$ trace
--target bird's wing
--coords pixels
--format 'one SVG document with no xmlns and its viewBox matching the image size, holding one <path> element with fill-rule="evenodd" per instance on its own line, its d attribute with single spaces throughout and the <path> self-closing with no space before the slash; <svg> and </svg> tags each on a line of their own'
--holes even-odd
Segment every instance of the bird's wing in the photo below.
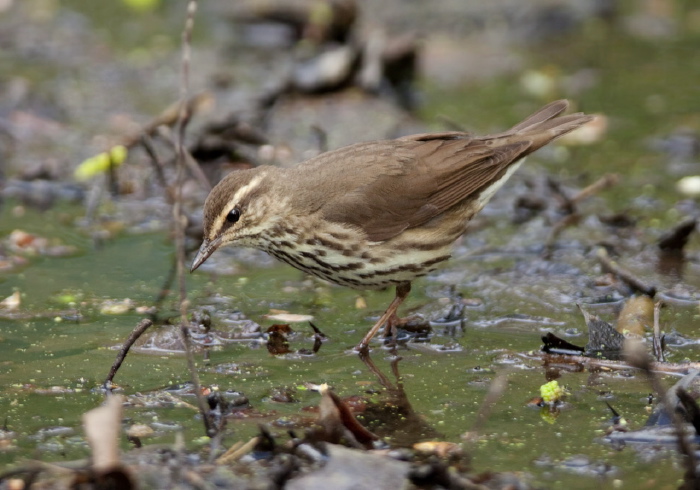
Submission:
<svg viewBox="0 0 700 490">
<path fill-rule="evenodd" d="M 467 133 L 451 132 L 413 135 L 395 140 L 358 144 L 319 156 L 301 166 L 309 179 L 318 178 L 327 194 L 316 200 L 306 199 L 318 203 L 313 211 L 320 211 L 326 219 L 352 225 L 362 230 L 371 241 L 386 241 L 407 229 L 420 226 L 457 204 L 476 199 L 492 184 L 500 180 L 510 165 L 558 137 L 590 121 L 592 117 L 580 113 L 563 116 L 559 116 L 568 106 L 568 101 L 560 100 L 547 105 L 504 133 L 475 138 Z"/>
<path fill-rule="evenodd" d="M 455 205 L 476 198 L 505 172 L 506 168 L 526 150 L 530 143 L 524 140 L 509 144 L 495 145 L 471 137 L 465 133 L 443 133 L 437 134 L 416 135 L 393 141 L 391 154 L 384 154 L 383 160 L 373 162 L 384 169 L 379 175 L 368 166 L 361 165 L 363 173 L 373 175 L 371 180 L 360 179 L 360 185 L 351 185 L 347 192 L 328 200 L 321 209 L 323 216 L 328 220 L 352 225 L 362 230 L 371 241 L 381 241 L 389 239 L 407 229 L 419 226 Z M 362 148 L 357 148 L 356 161 L 366 152 L 376 158 L 376 154 L 371 143 Z"/>
</svg>

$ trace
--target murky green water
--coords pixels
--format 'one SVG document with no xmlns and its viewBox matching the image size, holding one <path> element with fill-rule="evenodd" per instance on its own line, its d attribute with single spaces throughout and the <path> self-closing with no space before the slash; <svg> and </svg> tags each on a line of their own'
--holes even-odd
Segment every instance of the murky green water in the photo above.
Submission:
<svg viewBox="0 0 700 490">
<path fill-rule="evenodd" d="M 561 480 L 578 488 L 588 488 L 596 477 L 574 478 L 556 465 L 578 453 L 618 469 L 604 480 L 645 481 L 655 476 L 668 483 L 674 482 L 673 458 L 660 458 L 649 465 L 640 461 L 632 449 L 617 451 L 600 440 L 610 419 L 602 394 L 626 417 L 631 427 L 641 427 L 647 416 L 645 397 L 649 390 L 644 380 L 614 374 L 564 373 L 559 381 L 571 390 L 567 406 L 555 421 L 526 405 L 547 379 L 538 361 L 524 361 L 514 354 L 537 350 L 543 327 L 535 323 L 506 322 L 489 328 L 473 326 L 469 318 L 484 320 L 503 312 L 536 313 L 584 329 L 577 313 L 544 311 L 532 302 L 482 295 L 486 308 L 467 313 L 466 330 L 453 336 L 438 336 L 433 342 L 459 344 L 462 352 L 438 353 L 420 344 L 399 352 L 403 359 L 399 365 L 406 397 L 425 424 L 419 428 L 430 439 L 438 437 L 457 442 L 472 428 L 476 413 L 495 374 L 507 372 L 509 386 L 482 430 L 483 437 L 470 448 L 475 470 L 517 470 L 531 472 L 548 485 Z M 18 288 L 23 294 L 23 312 L 49 312 L 48 318 L 2 322 L 2 359 L 0 408 L 8 427 L 18 433 L 17 449 L 0 454 L 5 465 L 25 456 L 67 461 L 87 455 L 79 434 L 80 414 L 101 402 L 101 394 L 90 392 L 104 379 L 116 353 L 109 348 L 120 344 L 141 317 L 136 315 L 105 316 L 87 307 L 80 322 L 57 321 L 50 312 L 60 310 L 51 299 L 67 291 L 89 298 L 130 298 L 138 304 L 151 304 L 170 262 L 170 245 L 162 235 L 123 236 L 94 251 L 86 239 L 59 225 L 48 232 L 78 246 L 83 253 L 71 258 L 37 259 L 19 274 L 3 277 L 0 287 L 4 295 Z M 194 303 L 204 288 L 227 297 L 226 307 L 239 309 L 253 319 L 271 324 L 259 318 L 272 306 L 298 313 L 314 313 L 316 324 L 331 338 L 315 357 L 272 357 L 264 347 L 252 349 L 246 344 L 234 344 L 211 354 L 210 366 L 234 362 L 244 365 L 243 375 L 211 375 L 200 361 L 203 382 L 243 392 L 262 417 L 230 422 L 228 442 L 253 436 L 259 422 L 275 425 L 286 417 L 298 417 L 300 408 L 317 404 L 318 394 L 300 389 L 294 393 L 299 402 L 285 405 L 268 400 L 274 387 L 298 387 L 307 382 L 331 384 L 342 397 L 380 390 L 369 400 L 386 401 L 377 378 L 349 351 L 370 323 L 367 314 L 377 312 L 390 300 L 391 293 L 368 294 L 368 311 L 354 309 L 356 293 L 321 285 L 324 306 L 313 306 L 318 293 L 277 293 L 287 285 L 303 288 L 300 273 L 282 265 L 269 269 L 244 271 L 250 282 L 242 287 L 237 278 L 220 278 L 208 285 L 205 273 L 187 278 Z M 129 393 L 148 391 L 189 381 L 185 360 L 179 357 L 130 354 L 115 380 Z M 174 422 L 183 426 L 189 441 L 203 434 L 195 413 L 187 408 L 165 409 L 127 409 L 126 416 L 133 423 Z M 408 305 L 415 306 L 437 301 L 424 295 L 437 289 L 430 281 L 419 281 Z M 674 310 L 673 314 L 682 316 L 676 327 L 692 334 L 697 325 L 692 310 Z M 76 428 L 75 434 L 38 438 L 37 431 L 56 425 Z M 394 381 L 386 354 L 376 350 L 373 359 L 390 380 Z M 292 349 L 311 348 L 312 338 L 307 334 L 292 341 Z M 697 358 L 696 348 L 674 350 L 673 358 Z M 37 394 L 35 389 L 52 390 L 55 386 L 71 390 L 65 394 Z M 3 233 L 20 223 L 3 213 Z M 173 433 L 166 433 L 148 442 L 173 441 Z M 465 266 L 478 270 L 485 264 L 469 263 Z M 553 465 L 532 465 L 549 458 Z"/>
<path fill-rule="evenodd" d="M 484 228 L 464 240 L 443 273 L 415 283 L 407 306 L 429 315 L 448 306 L 450 284 L 466 298 L 479 298 L 484 306 L 467 309 L 464 331 L 438 330 L 433 343 L 459 346 L 459 352 L 442 353 L 420 343 L 401 350 L 399 367 L 405 395 L 423 424 L 406 428 L 423 438 L 460 442 L 468 431 L 495 375 L 506 373 L 509 385 L 481 430 L 482 438 L 467 446 L 475 471 L 520 471 L 533 474 L 535 483 L 548 487 L 619 487 L 675 488 L 683 473 L 673 455 L 661 455 L 647 462 L 630 446 L 619 451 L 601 440 L 611 418 L 604 399 L 625 416 L 631 429 L 642 427 L 648 415 L 646 396 L 651 390 L 643 378 L 629 373 L 562 372 L 559 382 L 569 388 L 568 403 L 555 420 L 526 405 L 548 379 L 540 360 L 520 355 L 539 349 L 542 333 L 575 327 L 583 334 L 571 340 L 585 345 L 585 325 L 575 306 L 577 287 L 570 274 L 552 274 L 544 281 L 533 280 L 527 265 L 537 260 L 537 252 L 521 252 L 540 245 L 546 225 L 537 222 L 514 226 L 497 211 Z M 171 265 L 172 246 L 166 234 L 120 235 L 98 247 L 72 224 L 84 210 L 66 207 L 14 217 L 12 201 L 0 204 L 0 238 L 19 228 L 78 247 L 75 255 L 60 258 L 34 257 L 18 272 L 0 274 L 0 300 L 17 290 L 22 293 L 21 319 L 0 319 L 0 421 L 18 434 L 14 446 L 0 452 L 0 466 L 30 458 L 69 461 L 89 454 L 80 435 L 80 414 L 102 402 L 102 394 L 93 391 L 105 378 L 119 346 L 143 315 L 100 315 L 99 300 L 131 298 L 136 305 L 151 306 Z M 649 151 L 648 140 L 686 126 L 699 130 L 700 116 L 697 95 L 698 64 L 688 62 L 700 47 L 699 31 L 687 26 L 677 38 L 643 42 L 594 22 L 580 35 L 531 52 L 534 68 L 555 65 L 565 75 L 583 68 L 598 70 L 597 84 L 574 97 L 582 109 L 604 112 L 610 117 L 610 130 L 601 144 L 572 149 L 565 164 L 540 159 L 522 171 L 532 179 L 544 168 L 581 187 L 610 170 L 623 176 L 622 184 L 589 203 L 588 215 L 627 210 L 637 218 L 642 242 L 653 244 L 656 237 L 684 215 L 672 185 L 680 175 L 666 172 L 667 156 Z M 284 435 L 283 421 L 318 403 L 318 394 L 301 388 L 304 383 L 329 383 L 340 396 L 363 394 L 380 403 L 388 398 L 376 376 L 350 351 L 392 297 L 393 292 L 367 293 L 368 309 L 355 308 L 358 293 L 316 282 L 309 285 L 300 273 L 284 265 L 261 269 L 242 265 L 245 280 L 198 273 L 187 278 L 192 305 L 205 304 L 214 293 L 225 299 L 213 308 L 235 309 L 266 326 L 275 322 L 261 318 L 272 308 L 314 315 L 314 322 L 330 339 L 314 357 L 270 356 L 264 348 L 238 342 L 212 352 L 208 364 L 199 359 L 203 383 L 244 392 L 259 417 L 229 422 L 227 443 L 252 436 L 262 422 Z M 521 101 L 527 98 L 516 77 L 503 77 L 484 85 L 445 91 L 426 82 L 424 117 L 429 120 L 441 113 L 460 121 L 482 113 L 479 128 L 494 129 L 523 116 Z M 127 394 L 147 392 L 190 380 L 183 356 L 130 354 L 115 379 Z M 592 281 L 601 274 L 589 252 L 609 232 L 584 227 L 566 232 L 562 241 L 571 248 L 559 255 L 558 262 L 579 268 L 581 277 Z M 204 434 L 196 413 L 187 408 L 127 409 L 125 415 L 132 423 L 175 422 L 182 427 L 189 442 Z M 664 328 L 697 340 L 700 330 L 697 304 L 669 306 L 661 315 Z M 689 245 L 683 285 L 693 293 L 700 288 L 699 242 L 696 232 Z M 604 477 L 577 474 L 559 465 L 576 454 L 612 468 Z M 640 262 L 625 265 L 669 289 L 679 281 Z M 700 346 L 671 347 L 670 361 L 698 360 Z M 283 404 L 269 400 L 273 388 L 296 387 L 297 403 Z M 313 342 L 309 328 L 299 323 L 291 349 L 312 348 Z M 372 355 L 379 369 L 395 384 L 387 353 L 376 349 Z M 241 375 L 214 374 L 209 369 L 233 361 L 243 366 Z M 54 426 L 71 427 L 73 434 L 38 436 L 38 431 Z M 553 325 L 505 318 L 513 313 L 547 318 Z M 166 432 L 146 442 L 171 442 L 174 433 Z M 77 298 L 78 307 L 61 302 L 66 294 Z M 176 309 L 172 296 L 166 302 L 165 311 Z"/>
</svg>

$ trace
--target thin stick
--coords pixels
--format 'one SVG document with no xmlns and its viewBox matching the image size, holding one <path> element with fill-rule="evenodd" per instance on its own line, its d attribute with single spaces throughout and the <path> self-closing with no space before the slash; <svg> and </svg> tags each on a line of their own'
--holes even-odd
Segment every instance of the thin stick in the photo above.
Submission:
<svg viewBox="0 0 700 490">
<path fill-rule="evenodd" d="M 617 184 L 620 177 L 616 174 L 606 174 L 595 182 L 589 185 L 570 198 L 564 192 L 560 184 L 553 179 L 549 179 L 548 184 L 557 197 L 561 202 L 561 207 L 566 213 L 561 219 L 554 224 L 546 240 L 542 254 L 543 258 L 547 259 L 551 258 L 555 241 L 556 241 L 563 230 L 578 223 L 582 217 L 577 211 L 577 205 L 582 201 L 609 187 Z"/>
<path fill-rule="evenodd" d="M 192 349 L 189 329 L 186 323 L 181 323 L 180 328 L 181 335 L 185 349 L 188 366 L 191 376 L 191 378 L 197 401 L 197 404 L 202 417 L 206 435 L 212 438 L 216 435 L 216 428 L 213 426 L 206 401 L 202 393 L 200 380 L 197 371 L 196 363 Z"/>
<path fill-rule="evenodd" d="M 109 157 L 109 163 L 107 175 L 107 185 L 110 193 L 113 198 L 119 195 L 119 182 L 117 176 L 116 167 L 110 152 L 108 153 Z"/>
<path fill-rule="evenodd" d="M 256 436 L 243 445 L 239 446 L 235 445 L 236 449 L 227 451 L 224 455 L 220 457 L 216 460 L 216 464 L 224 464 L 236 461 L 249 452 L 259 443 L 260 437 Z"/>
<path fill-rule="evenodd" d="M 643 293 L 653 298 L 656 292 L 656 287 L 646 283 L 641 279 L 637 277 L 631 272 L 623 268 L 610 258 L 606 250 L 602 247 L 599 247 L 596 253 L 596 257 L 601 264 L 604 270 L 613 274 L 618 277 L 636 291 Z"/>
<path fill-rule="evenodd" d="M 120 367 L 131 347 L 135 342 L 147 329 L 153 325 L 152 321 L 148 319 L 143 319 L 138 323 L 122 346 L 115 360 L 103 385 L 106 391 L 110 391 L 111 387 L 110 386 L 116 373 Z"/>
<path fill-rule="evenodd" d="M 169 184 L 168 184 L 163 171 L 163 165 L 158 156 L 153 146 L 151 138 L 147 133 L 141 136 L 141 144 L 149 156 L 157 179 L 165 191 L 166 193 L 167 202 L 172 205 L 175 200 L 175 192 Z"/>
<path fill-rule="evenodd" d="M 157 136 L 161 127 L 173 127 L 178 121 L 181 100 L 179 100 L 169 106 L 145 125 L 137 132 L 125 137 L 121 142 L 122 145 L 130 149 L 141 143 L 144 137 L 152 137 Z M 212 94 L 208 92 L 204 92 L 190 97 L 187 103 L 189 113 L 194 113 L 199 111 L 212 101 Z"/>
<path fill-rule="evenodd" d="M 183 52 L 180 108 L 177 126 L 177 173 L 173 214 L 175 230 L 176 266 L 179 294 L 180 324 L 180 332 L 185 349 L 192 382 L 207 436 L 213 436 L 215 431 L 211 424 L 208 408 L 201 389 L 201 384 L 196 368 L 196 364 L 191 346 L 189 330 L 187 323 L 187 311 L 188 303 L 184 272 L 185 250 L 185 233 L 186 219 L 182 210 L 182 188 L 184 183 L 185 165 L 186 160 L 184 144 L 185 134 L 190 115 L 188 109 L 189 74 L 191 54 L 191 40 L 197 6 L 197 0 L 189 0 L 187 10 L 187 16 L 182 38 L 182 46 Z"/>
<path fill-rule="evenodd" d="M 493 411 L 496 404 L 506 390 L 508 381 L 508 373 L 503 372 L 497 375 L 492 381 L 486 396 L 483 400 L 476 415 L 476 418 L 469 433 L 474 437 L 482 430 Z"/>
<path fill-rule="evenodd" d="M 574 196 L 570 200 L 571 204 L 575 205 L 582 201 L 607 188 L 616 185 L 619 181 L 620 177 L 616 174 L 605 174 L 605 175 L 593 183 L 581 190 Z"/>
<path fill-rule="evenodd" d="M 568 214 L 563 217 L 552 226 L 544 245 L 542 256 L 545 259 L 550 259 L 554 248 L 554 244 L 563 230 L 570 226 L 572 226 L 580 221 L 581 217 L 578 213 L 571 213 L 573 214 Z"/>
<path fill-rule="evenodd" d="M 212 186 L 211 183 L 200 166 L 191 154 L 187 148 L 178 149 L 178 143 L 172 139 L 171 132 L 166 130 L 168 128 L 163 128 L 158 134 L 166 144 L 168 144 L 176 151 L 176 158 L 179 158 L 179 151 L 184 152 L 184 162 L 187 167 L 199 182 L 203 189 L 207 190 L 211 190 Z M 187 123 L 193 114 L 187 110 Z"/>
<path fill-rule="evenodd" d="M 177 272 L 177 259 L 178 258 L 174 257 L 168 273 L 163 282 L 160 290 L 154 301 L 154 305 L 156 309 L 156 314 L 152 315 L 155 317 L 157 316 L 157 312 L 161 311 L 161 306 L 165 299 L 171 291 L 170 291 Z"/>
<path fill-rule="evenodd" d="M 583 356 L 542 353 L 528 354 L 516 353 L 517 356 L 527 359 L 540 358 L 547 366 L 556 365 L 579 365 L 591 371 L 603 369 L 616 370 L 630 370 L 630 365 L 623 361 L 597 359 Z M 682 376 L 687 375 L 692 369 L 700 369 L 700 363 L 696 362 L 682 363 L 663 363 L 653 362 L 650 369 L 655 372 L 669 375 Z"/>
<path fill-rule="evenodd" d="M 665 362 L 665 357 L 662 343 L 660 333 L 660 310 L 663 305 L 663 301 L 657 301 L 654 306 L 653 334 L 653 351 L 657 361 L 661 362 Z"/>
</svg>

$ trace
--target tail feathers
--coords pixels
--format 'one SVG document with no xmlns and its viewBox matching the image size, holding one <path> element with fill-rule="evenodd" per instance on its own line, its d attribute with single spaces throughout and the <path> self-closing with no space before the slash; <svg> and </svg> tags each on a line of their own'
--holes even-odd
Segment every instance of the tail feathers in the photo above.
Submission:
<svg viewBox="0 0 700 490">
<path fill-rule="evenodd" d="M 568 108 L 569 104 L 568 100 L 562 99 L 550 103 L 545 106 L 515 126 L 508 131 L 510 133 L 524 132 L 534 127 L 554 118 L 563 112 Z"/>
<path fill-rule="evenodd" d="M 520 130 L 518 134 L 531 139 L 532 145 L 528 149 L 528 153 L 533 152 L 557 138 L 580 127 L 594 119 L 594 117 L 580 113 L 576 113 L 545 121 L 534 126 L 528 127 L 525 131 Z"/>
<path fill-rule="evenodd" d="M 569 101 L 562 99 L 550 103 L 505 132 L 479 137 L 473 137 L 470 133 L 460 132 L 450 132 L 418 134 L 399 138 L 400 141 L 410 141 L 427 142 L 435 140 L 459 140 L 462 148 L 466 151 L 474 151 L 473 146 L 469 146 L 470 141 L 484 142 L 492 148 L 497 148 L 513 144 L 528 143 L 519 156 L 523 157 L 533 152 L 559 137 L 591 121 L 595 117 L 581 113 L 560 116 L 569 106 Z"/>
</svg>

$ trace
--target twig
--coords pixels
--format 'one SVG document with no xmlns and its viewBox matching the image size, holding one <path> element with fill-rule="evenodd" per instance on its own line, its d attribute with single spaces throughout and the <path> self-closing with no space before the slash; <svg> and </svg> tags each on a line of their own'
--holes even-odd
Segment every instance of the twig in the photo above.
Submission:
<svg viewBox="0 0 700 490">
<path fill-rule="evenodd" d="M 574 212 L 574 213 L 566 215 L 553 225 L 544 244 L 544 248 L 542 252 L 542 257 L 545 259 L 550 259 L 551 257 L 555 242 L 563 230 L 579 222 L 581 218 L 579 214 Z"/>
<path fill-rule="evenodd" d="M 147 329 L 153 325 L 152 321 L 148 319 L 143 319 L 138 323 L 122 346 L 115 360 L 103 385 L 106 391 L 112 391 L 110 386 L 116 373 L 120 367 L 132 345 Z"/>
<path fill-rule="evenodd" d="M 182 323 L 180 327 L 181 336 L 185 347 L 187 361 L 195 394 L 198 408 L 202 416 L 206 434 L 209 438 L 214 436 L 216 432 L 216 428 L 212 425 L 208 407 L 205 399 L 202 393 L 201 384 L 197 371 L 196 363 L 192 349 L 189 329 L 186 323 Z"/>
<path fill-rule="evenodd" d="M 501 373 L 494 378 L 490 385 L 486 396 L 482 402 L 476 415 L 476 420 L 472 426 L 471 433 L 475 435 L 479 433 L 492 413 L 493 409 L 507 387 L 507 373 Z"/>
<path fill-rule="evenodd" d="M 256 436 L 244 444 L 237 443 L 223 455 L 216 460 L 216 464 L 224 464 L 235 461 L 252 450 L 256 446 L 260 440 L 260 436 Z"/>
<path fill-rule="evenodd" d="M 162 163 L 158 157 L 149 134 L 143 134 L 141 138 L 141 143 L 146 152 L 149 156 L 157 179 L 165 191 L 166 193 L 167 202 L 172 205 L 175 200 L 175 192 L 172 187 L 168 184 L 164 174 Z"/>
<path fill-rule="evenodd" d="M 121 144 L 129 149 L 141 143 L 144 137 L 152 137 L 157 135 L 160 127 L 171 127 L 178 123 L 178 119 L 181 107 L 181 101 L 179 100 L 169 106 L 144 126 L 137 132 L 123 139 Z M 191 114 L 199 111 L 202 107 L 207 105 L 212 99 L 212 94 L 208 92 L 203 92 L 190 97 L 187 101 L 187 111 Z"/>
<path fill-rule="evenodd" d="M 581 190 L 569 200 L 572 205 L 576 205 L 580 202 L 609 187 L 616 185 L 619 181 L 620 177 L 616 174 L 605 174 L 605 175 L 593 183 Z"/>
<path fill-rule="evenodd" d="M 107 174 L 107 185 L 110 193 L 113 198 L 119 195 L 119 182 L 117 176 L 116 167 L 113 159 L 111 153 L 108 152 L 109 158 L 109 164 Z"/>
<path fill-rule="evenodd" d="M 313 354 L 318 353 L 322 345 L 324 339 L 327 339 L 327 337 L 324 333 L 320 331 L 316 325 L 310 321 L 308 322 L 314 333 L 314 339 Z"/>
<path fill-rule="evenodd" d="M 580 220 L 581 216 L 577 209 L 577 205 L 582 201 L 609 187 L 617 184 L 620 177 L 616 174 L 606 174 L 593 183 L 582 189 L 571 198 L 566 195 L 560 183 L 551 178 L 548 181 L 548 185 L 560 202 L 560 206 L 565 214 L 561 219 L 554 224 L 545 242 L 542 257 L 546 259 L 550 259 L 555 242 L 563 230 L 570 226 L 577 224 Z"/>
<path fill-rule="evenodd" d="M 551 176 L 547 178 L 547 185 L 552 193 L 554 198 L 559 202 L 559 207 L 565 215 L 570 215 L 575 213 L 574 205 L 568 195 L 564 191 L 562 184 Z"/>
<path fill-rule="evenodd" d="M 590 371 L 611 370 L 629 370 L 631 366 L 623 361 L 600 359 L 590 357 L 574 355 L 567 355 L 540 353 L 533 354 L 515 354 L 527 359 L 540 358 L 548 365 L 575 365 L 580 366 Z M 696 362 L 684 363 L 667 363 L 651 363 L 651 370 L 655 372 L 671 375 L 681 376 L 686 375 L 693 369 L 700 369 L 700 363 Z"/>
<path fill-rule="evenodd" d="M 158 133 L 161 138 L 175 150 L 176 154 L 176 159 L 180 159 L 180 151 L 184 156 L 184 163 L 203 188 L 207 190 L 211 189 L 212 185 L 200 166 L 191 154 L 188 149 L 183 146 L 182 148 L 178 148 L 178 143 L 172 139 L 171 133 L 164 128 Z M 190 112 L 186 112 L 186 119 L 188 123 L 192 115 Z"/>
<path fill-rule="evenodd" d="M 234 453 L 243 446 L 243 442 L 241 441 L 237 441 L 214 462 L 218 463 L 221 461 L 226 461 L 229 456 Z"/>
<path fill-rule="evenodd" d="M 213 436 L 215 430 L 211 424 L 208 408 L 202 392 L 193 352 L 191 346 L 189 330 L 187 323 L 187 311 L 188 303 L 184 272 L 185 250 L 185 233 L 186 219 L 182 210 L 182 191 L 186 158 L 184 145 L 185 133 L 189 118 L 188 104 L 189 74 L 191 54 L 191 40 L 197 6 L 197 0 L 189 0 L 187 8 L 187 16 L 182 38 L 182 46 L 183 52 L 182 63 L 181 97 L 177 128 L 177 172 L 175 198 L 173 205 L 173 214 L 175 230 L 175 239 L 177 263 L 176 268 L 179 290 L 180 331 L 186 353 L 187 360 L 193 386 L 207 436 Z"/>
<path fill-rule="evenodd" d="M 659 362 L 665 362 L 665 358 L 662 339 L 660 335 L 660 310 L 663 305 L 663 301 L 658 301 L 654 306 L 653 334 L 653 349 L 654 355 Z"/>
<path fill-rule="evenodd" d="M 599 247 L 596 253 L 596 257 L 601 264 L 604 270 L 613 274 L 620 278 L 624 282 L 630 286 L 634 290 L 647 295 L 653 298 L 656 292 L 656 287 L 646 283 L 631 272 L 623 268 L 610 258 L 605 248 Z"/>
<path fill-rule="evenodd" d="M 91 187 L 85 200 L 85 221 L 90 228 L 94 226 L 96 216 L 101 202 L 105 184 L 98 178 Z M 92 233 L 94 242 L 96 240 L 96 233 Z"/>
<path fill-rule="evenodd" d="M 185 217 L 182 211 L 182 190 L 184 178 L 184 140 L 186 128 L 189 118 L 187 110 L 187 100 L 189 81 L 190 47 L 191 35 L 194 24 L 194 17 L 197 6 L 196 0 L 190 0 L 188 4 L 186 24 L 183 33 L 183 51 L 182 66 L 181 99 L 177 128 L 178 128 L 176 145 L 177 151 L 177 173 L 175 199 L 173 203 L 173 214 L 175 229 L 175 236 L 177 263 L 176 269 L 179 289 L 181 324 L 185 326 L 187 317 L 187 297 L 184 274 L 185 249 L 184 242 Z"/>
<path fill-rule="evenodd" d="M 160 311 L 161 306 L 163 302 L 170 292 L 172 284 L 175 279 L 177 271 L 177 259 L 178 258 L 174 257 L 168 273 L 163 282 L 160 290 L 154 301 L 154 305 L 156 312 Z M 154 316 L 158 315 L 156 313 Z"/>
</svg>

